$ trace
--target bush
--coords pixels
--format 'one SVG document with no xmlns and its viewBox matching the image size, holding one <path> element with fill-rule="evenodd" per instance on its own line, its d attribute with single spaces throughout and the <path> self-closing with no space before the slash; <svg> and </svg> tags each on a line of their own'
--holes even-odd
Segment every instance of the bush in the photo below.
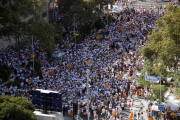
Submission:
<svg viewBox="0 0 180 120">
<path fill-rule="evenodd" d="M 36 117 L 33 112 L 34 110 L 34 105 L 33 105 L 24 98 L 9 96 L 0 96 L 0 119 L 3 120 L 36 120 Z"/>
<path fill-rule="evenodd" d="M 154 93 L 156 99 L 160 99 L 160 84 L 156 84 L 158 85 L 154 85 L 153 89 L 153 93 Z M 165 85 L 161 85 L 161 99 L 163 103 L 164 101 L 164 94 L 167 90 L 166 86 Z"/>
<path fill-rule="evenodd" d="M 4 81 L 2 82 L 6 82 L 9 78 L 11 73 L 11 71 L 10 67 L 5 64 L 0 64 L 0 78 Z"/>
<path fill-rule="evenodd" d="M 137 80 L 140 86 L 144 85 L 143 84 L 147 86 L 148 89 L 151 84 L 151 82 L 145 80 L 145 76 L 143 75 L 142 75 L 137 79 L 139 80 Z"/>
<path fill-rule="evenodd" d="M 156 100 L 156 97 L 154 96 L 147 96 L 147 100 Z"/>
</svg>

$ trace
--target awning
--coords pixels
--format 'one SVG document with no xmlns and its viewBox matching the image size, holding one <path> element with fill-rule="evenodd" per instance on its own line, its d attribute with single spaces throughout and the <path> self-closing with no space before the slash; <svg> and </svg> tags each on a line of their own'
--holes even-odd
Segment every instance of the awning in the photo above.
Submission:
<svg viewBox="0 0 180 120">
<path fill-rule="evenodd" d="M 158 110 L 158 106 L 156 105 L 152 105 L 152 110 L 155 111 L 161 111 L 159 110 Z"/>
</svg>

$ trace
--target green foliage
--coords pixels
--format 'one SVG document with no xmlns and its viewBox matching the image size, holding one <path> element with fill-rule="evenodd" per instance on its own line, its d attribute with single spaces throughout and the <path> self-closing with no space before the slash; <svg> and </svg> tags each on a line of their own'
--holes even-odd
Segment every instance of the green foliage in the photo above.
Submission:
<svg viewBox="0 0 180 120">
<path fill-rule="evenodd" d="M 148 59 L 152 61 L 153 59 L 153 55 L 155 54 L 155 50 L 154 52 L 151 48 L 148 47 L 150 46 L 145 46 L 141 48 L 139 53 L 142 54 Z"/>
<path fill-rule="evenodd" d="M 99 30 L 100 29 L 106 28 L 105 27 L 105 25 L 101 19 L 100 18 L 94 22 L 94 27 Z"/>
<path fill-rule="evenodd" d="M 156 97 L 152 96 L 147 96 L 147 100 L 156 100 Z"/>
<path fill-rule="evenodd" d="M 84 23 L 88 21 L 93 21 L 97 20 L 99 15 L 103 12 L 103 6 L 114 3 L 113 2 L 113 0 L 58 0 L 58 3 L 59 13 L 65 17 L 62 17 L 63 25 L 67 27 L 72 27 L 73 25 L 73 15 L 76 14 L 76 21 L 80 23 Z"/>
<path fill-rule="evenodd" d="M 149 87 L 151 83 L 149 81 L 145 81 L 145 77 L 146 76 L 142 75 L 138 78 L 137 82 L 140 84 L 137 86 L 142 86 L 143 84 L 148 87 Z"/>
<path fill-rule="evenodd" d="M 177 97 L 180 98 L 180 71 L 178 71 L 175 75 L 176 77 L 174 78 L 178 78 L 172 83 L 175 85 L 175 91 L 174 92 Z"/>
<path fill-rule="evenodd" d="M 90 35 L 91 33 L 92 28 L 93 28 L 91 24 L 89 24 L 85 23 L 81 28 L 81 33 L 84 35 Z"/>
<path fill-rule="evenodd" d="M 10 77 L 11 71 L 10 67 L 9 67 L 5 64 L 0 64 L 0 78 L 4 81 L 2 82 L 6 82 L 9 78 Z"/>
<path fill-rule="evenodd" d="M 38 12 L 42 10 L 44 6 L 44 3 L 48 1 L 46 0 L 21 0 L 17 2 L 9 0 L 5 0 L 7 1 L 0 2 L 0 15 L 2 19 L 0 19 L 0 23 L 2 27 L 1 32 L 4 37 L 6 37 L 6 39 L 11 40 L 10 37 L 13 37 L 16 41 L 18 44 L 20 40 L 23 39 L 24 35 L 27 35 L 27 29 L 31 23 L 27 22 L 27 18 L 31 16 L 34 16 L 34 18 L 37 18 L 38 14 Z"/>
<path fill-rule="evenodd" d="M 58 43 L 62 44 L 63 43 L 62 39 L 63 41 L 62 32 L 63 32 L 61 28 L 62 28 L 62 25 L 57 23 L 52 24 L 54 25 L 55 29 L 55 34 L 54 39 L 56 44 L 60 44 Z"/>
<path fill-rule="evenodd" d="M 164 94 L 167 90 L 166 86 L 164 85 L 156 84 L 158 85 L 154 85 L 153 88 L 153 92 L 155 96 L 155 98 L 160 100 L 160 85 L 161 87 L 161 99 L 163 103 L 164 101 Z"/>
<path fill-rule="evenodd" d="M 0 119 L 3 120 L 36 120 L 36 118 L 34 114 L 33 115 L 34 106 L 24 98 L 9 96 L 0 96 Z"/>
<path fill-rule="evenodd" d="M 173 77 L 174 77 L 174 73 L 168 73 L 167 76 L 168 78 Z"/>
<path fill-rule="evenodd" d="M 52 49 L 54 47 L 54 43 L 55 27 L 44 19 L 41 19 L 41 20 L 34 22 L 30 28 L 28 30 L 30 34 L 37 37 L 37 39 L 41 41 L 40 47 L 44 48 L 48 48 L 47 47 Z"/>
</svg>

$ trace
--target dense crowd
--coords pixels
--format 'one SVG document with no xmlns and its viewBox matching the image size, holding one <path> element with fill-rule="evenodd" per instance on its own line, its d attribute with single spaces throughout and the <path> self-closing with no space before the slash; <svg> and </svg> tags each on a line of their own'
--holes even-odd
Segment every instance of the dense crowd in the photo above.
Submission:
<svg viewBox="0 0 180 120">
<path fill-rule="evenodd" d="M 135 70 L 140 71 L 144 64 L 143 58 L 137 56 L 139 49 L 146 44 L 146 42 L 153 29 L 157 19 L 163 15 L 163 13 L 151 12 L 144 10 L 139 12 L 132 9 L 126 9 L 122 12 L 118 13 L 111 13 L 111 16 L 117 20 L 108 25 L 105 30 L 110 33 L 97 41 L 95 38 L 102 30 L 97 31 L 90 37 L 85 39 L 83 43 L 77 44 L 75 50 L 75 44 L 70 42 L 67 44 L 64 39 L 64 44 L 57 44 L 57 46 L 54 50 L 54 54 L 64 51 L 65 55 L 61 56 L 58 61 L 49 63 L 46 59 L 46 54 L 44 51 L 40 51 L 40 41 L 36 41 L 33 45 L 33 50 L 31 44 L 27 45 L 22 48 L 19 53 L 13 49 L 16 45 L 8 47 L 1 52 L 0 62 L 8 65 L 13 70 L 9 81 L 14 81 L 14 79 L 18 78 L 22 80 L 20 87 L 14 86 L 7 87 L 4 82 L 0 86 L 0 94 L 3 95 L 9 94 L 15 96 L 22 96 L 27 97 L 28 100 L 31 100 L 31 91 L 35 89 L 42 89 L 58 91 L 62 94 L 63 102 L 63 113 L 71 116 L 73 108 L 72 103 L 77 97 L 80 107 L 78 112 L 80 116 L 87 114 L 87 105 L 82 105 L 87 99 L 87 91 L 86 87 L 87 75 L 87 70 L 89 75 L 89 99 L 90 110 L 96 119 L 97 115 L 97 112 L 100 112 L 110 120 L 112 119 L 121 120 L 121 113 L 125 107 L 126 99 L 128 95 L 134 95 L 138 89 L 135 83 Z M 32 76 L 33 69 L 32 65 L 28 66 L 29 63 L 32 59 L 32 50 L 35 54 L 35 59 L 42 63 L 41 69 L 33 79 Z M 142 95 L 147 96 L 148 91 L 142 88 L 140 91 Z M 106 19 L 102 16 L 102 20 L 106 23 Z"/>
</svg>

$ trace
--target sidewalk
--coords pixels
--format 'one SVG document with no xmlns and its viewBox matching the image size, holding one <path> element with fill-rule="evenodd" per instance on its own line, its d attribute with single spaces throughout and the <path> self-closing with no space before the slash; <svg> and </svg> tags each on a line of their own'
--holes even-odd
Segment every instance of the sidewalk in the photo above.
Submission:
<svg viewBox="0 0 180 120">
<path fill-rule="evenodd" d="M 148 120 L 148 115 L 147 117 L 148 111 L 147 113 L 148 107 L 148 101 L 146 101 L 143 97 L 139 98 L 137 97 L 133 97 L 134 99 L 134 105 L 130 107 L 130 111 L 131 109 L 134 113 L 136 111 L 137 114 L 140 109 L 140 103 L 142 102 L 144 106 L 143 109 L 143 120 Z M 131 105 L 130 100 L 131 100 L 130 96 L 128 96 L 127 102 L 127 106 L 130 102 Z M 133 117 L 133 120 L 136 120 L 137 119 L 137 115 L 136 117 Z M 135 94 L 134 96 L 136 96 Z"/>
</svg>

